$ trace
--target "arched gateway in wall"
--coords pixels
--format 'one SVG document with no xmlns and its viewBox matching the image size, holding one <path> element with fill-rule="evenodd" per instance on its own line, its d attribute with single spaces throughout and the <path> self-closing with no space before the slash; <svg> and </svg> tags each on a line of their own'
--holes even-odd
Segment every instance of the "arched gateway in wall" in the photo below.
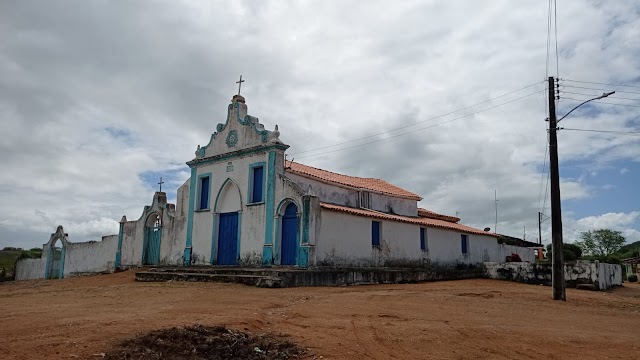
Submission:
<svg viewBox="0 0 640 360">
<path fill-rule="evenodd" d="M 158 265 L 160 261 L 160 248 L 162 233 L 162 221 L 160 215 L 157 213 L 151 213 L 145 222 L 143 244 L 143 257 L 142 261 L 144 265 Z"/>
<path fill-rule="evenodd" d="M 67 236 L 62 226 L 58 226 L 56 232 L 52 234 L 45 248 L 47 256 L 45 272 L 45 279 L 62 279 L 64 275 L 64 270 L 65 254 L 68 242 Z"/>
</svg>

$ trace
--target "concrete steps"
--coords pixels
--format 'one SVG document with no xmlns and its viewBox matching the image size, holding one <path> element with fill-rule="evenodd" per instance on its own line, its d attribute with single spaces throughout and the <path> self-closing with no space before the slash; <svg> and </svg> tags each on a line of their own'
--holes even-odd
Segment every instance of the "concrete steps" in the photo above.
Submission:
<svg viewBox="0 0 640 360">
<path fill-rule="evenodd" d="M 193 271 L 193 269 L 178 269 L 171 271 L 164 270 L 159 271 L 154 269 L 147 271 L 140 271 L 135 274 L 136 281 L 145 282 L 189 281 L 196 282 L 213 282 L 236 283 L 260 287 L 273 288 L 281 287 L 282 279 L 276 276 L 270 276 L 259 274 L 254 274 L 249 271 L 245 273 L 222 272 L 222 273 L 202 271 Z"/>
<path fill-rule="evenodd" d="M 484 272 L 480 269 L 402 269 L 380 268 L 327 268 L 299 269 L 286 267 L 258 268 L 224 267 L 213 266 L 211 267 L 159 267 L 137 272 L 135 281 L 146 282 L 186 281 L 238 283 L 260 287 L 272 288 L 306 286 L 343 286 L 373 284 L 415 283 L 430 281 L 463 279 L 483 277 Z"/>
</svg>

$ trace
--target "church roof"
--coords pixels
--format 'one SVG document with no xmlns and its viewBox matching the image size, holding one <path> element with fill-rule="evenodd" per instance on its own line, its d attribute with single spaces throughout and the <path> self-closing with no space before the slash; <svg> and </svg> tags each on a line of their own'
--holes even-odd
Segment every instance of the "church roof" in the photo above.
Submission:
<svg viewBox="0 0 640 360">
<path fill-rule="evenodd" d="M 493 233 L 484 231 L 464 225 L 437 219 L 422 217 L 413 217 L 391 214 L 384 213 L 372 210 L 359 208 L 354 208 L 338 205 L 326 203 L 320 203 L 320 206 L 324 209 L 351 214 L 351 215 L 362 216 L 384 220 L 403 222 L 418 225 L 429 227 L 439 228 L 457 231 L 464 233 L 482 235 L 486 236 L 497 237 L 497 235 Z"/>
<path fill-rule="evenodd" d="M 422 197 L 416 194 L 389 183 L 383 180 L 374 178 L 364 178 L 345 175 L 332 172 L 290 161 L 286 161 L 286 171 L 305 177 L 318 180 L 356 188 L 364 189 L 393 196 L 416 200 L 422 200 Z"/>
<path fill-rule="evenodd" d="M 460 221 L 460 218 L 448 215 L 441 214 L 422 208 L 418 208 L 418 216 L 421 217 L 437 219 L 445 221 L 450 222 L 456 223 Z"/>
</svg>

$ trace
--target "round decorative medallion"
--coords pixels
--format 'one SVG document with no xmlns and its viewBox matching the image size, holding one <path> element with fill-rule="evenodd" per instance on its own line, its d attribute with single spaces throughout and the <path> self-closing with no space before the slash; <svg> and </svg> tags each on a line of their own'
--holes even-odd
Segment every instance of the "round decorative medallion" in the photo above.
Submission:
<svg viewBox="0 0 640 360">
<path fill-rule="evenodd" d="M 238 140 L 238 135 L 236 130 L 231 130 L 226 138 L 226 143 L 228 146 L 229 147 L 233 147 L 237 144 Z"/>
</svg>

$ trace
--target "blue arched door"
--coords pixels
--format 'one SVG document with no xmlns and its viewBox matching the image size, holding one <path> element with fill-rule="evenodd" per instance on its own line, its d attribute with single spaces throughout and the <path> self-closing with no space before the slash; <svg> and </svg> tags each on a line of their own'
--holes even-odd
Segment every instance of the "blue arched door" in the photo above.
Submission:
<svg viewBox="0 0 640 360">
<path fill-rule="evenodd" d="M 298 223 L 297 206 L 293 203 L 289 203 L 286 208 L 282 219 L 281 252 L 281 265 L 296 265 L 296 259 L 298 244 Z"/>
</svg>

